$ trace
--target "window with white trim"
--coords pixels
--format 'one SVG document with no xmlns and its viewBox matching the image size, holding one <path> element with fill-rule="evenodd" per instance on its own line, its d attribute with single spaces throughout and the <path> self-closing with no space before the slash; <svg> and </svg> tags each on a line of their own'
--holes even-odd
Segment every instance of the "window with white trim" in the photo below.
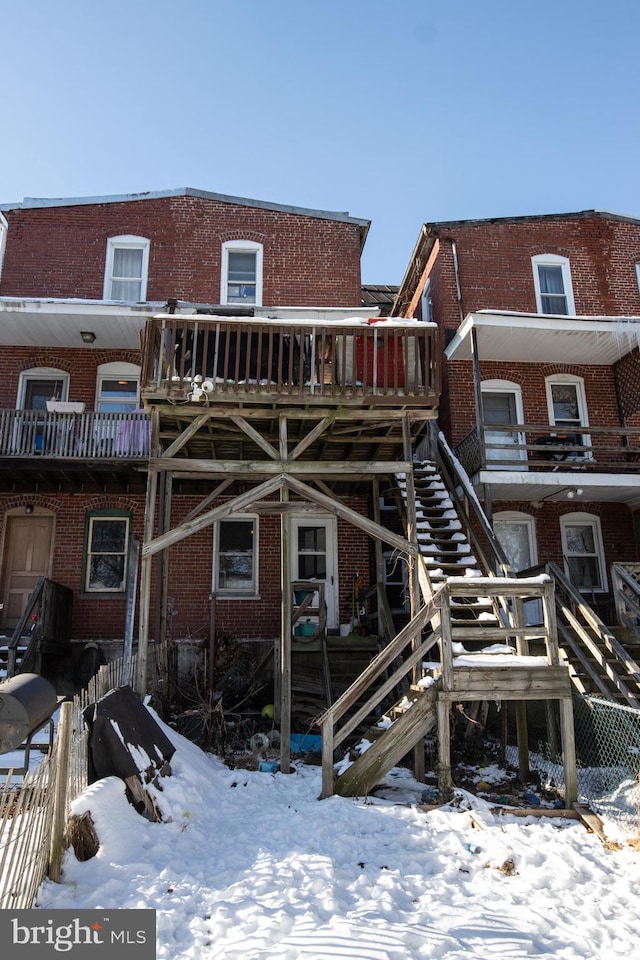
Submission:
<svg viewBox="0 0 640 960">
<path fill-rule="evenodd" d="M 431 280 L 429 277 L 425 283 L 421 297 L 421 318 L 423 322 L 432 322 L 433 320 L 432 302 L 431 293 Z"/>
<path fill-rule="evenodd" d="M 601 592 L 607 590 L 606 568 L 600 521 L 598 517 L 590 514 L 575 512 L 561 516 L 560 521 L 565 573 L 575 587 L 584 592 Z"/>
<path fill-rule="evenodd" d="M 139 409 L 140 367 L 132 363 L 120 362 L 112 362 L 99 365 L 97 373 L 96 400 L 96 411 L 110 413 L 128 413 Z"/>
<path fill-rule="evenodd" d="M 225 242 L 222 246 L 221 281 L 220 304 L 231 304 L 262 305 L 262 277 L 263 249 L 262 244 L 252 241 L 239 240 Z"/>
<path fill-rule="evenodd" d="M 85 562 L 84 591 L 94 593 L 122 593 L 126 590 L 131 517 L 129 513 L 117 510 L 101 510 L 87 514 L 85 549 Z"/>
<path fill-rule="evenodd" d="M 564 433 L 568 438 L 567 442 L 586 447 L 591 447 L 591 439 L 589 435 L 579 431 L 579 428 L 588 426 L 589 422 L 584 384 L 584 380 L 580 377 L 570 374 L 555 374 L 545 378 L 550 425 L 558 428 L 558 438 Z M 569 453 L 565 459 L 592 459 L 592 450 L 578 451 Z"/>
<path fill-rule="evenodd" d="M 219 521 L 214 528 L 214 541 L 213 591 L 216 596 L 225 597 L 241 597 L 258 596 L 258 518 L 253 516 L 244 515 Z"/>
<path fill-rule="evenodd" d="M 38 367 L 22 371 L 19 378 L 17 401 L 17 409 L 46 411 L 48 400 L 57 400 L 66 401 L 68 396 L 69 374 L 56 368 Z"/>
<path fill-rule="evenodd" d="M 575 308 L 569 260 L 562 256 L 551 254 L 545 254 L 532 257 L 534 283 L 538 313 L 550 315 L 575 315 Z"/>
<path fill-rule="evenodd" d="M 127 235 L 109 238 L 107 242 L 107 250 L 103 296 L 105 300 L 133 303 L 146 301 L 150 241 L 146 238 Z"/>
</svg>

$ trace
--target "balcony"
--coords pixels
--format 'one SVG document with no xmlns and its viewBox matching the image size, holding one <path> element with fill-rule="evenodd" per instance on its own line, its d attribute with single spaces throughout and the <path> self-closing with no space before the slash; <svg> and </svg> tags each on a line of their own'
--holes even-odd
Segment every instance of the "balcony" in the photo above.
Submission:
<svg viewBox="0 0 640 960">
<path fill-rule="evenodd" d="M 168 315 L 153 318 L 146 325 L 142 374 L 143 396 L 147 403 L 206 404 L 289 404 L 309 407 L 349 406 L 437 408 L 440 384 L 436 326 L 415 321 L 380 321 L 371 323 L 358 319 L 337 321 L 245 319 Z"/>
<path fill-rule="evenodd" d="M 534 501 L 565 498 L 579 488 L 582 500 L 625 503 L 633 507 L 640 506 L 640 485 L 637 480 L 640 467 L 640 428 L 582 426 L 565 431 L 556 425 L 535 423 L 499 424 L 482 424 L 480 433 L 475 427 L 455 448 L 455 454 L 467 472 L 475 481 L 490 485 L 497 499 Z"/>
<path fill-rule="evenodd" d="M 0 459 L 28 460 L 35 466 L 48 460 L 113 462 L 145 460 L 149 455 L 150 428 L 149 417 L 142 412 L 122 413 L 66 413 L 30 410 L 0 410 Z"/>
</svg>

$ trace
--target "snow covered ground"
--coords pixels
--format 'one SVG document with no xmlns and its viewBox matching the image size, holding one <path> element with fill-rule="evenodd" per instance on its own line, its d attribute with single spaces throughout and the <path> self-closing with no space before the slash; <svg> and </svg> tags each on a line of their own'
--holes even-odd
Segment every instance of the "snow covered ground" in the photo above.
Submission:
<svg viewBox="0 0 640 960">
<path fill-rule="evenodd" d="M 157 911 L 158 957 L 164 960 L 296 960 L 409 960 L 413 958 L 463 959 L 548 957 L 556 960 L 640 958 L 640 854 L 628 845 L 609 850 L 578 821 L 494 814 L 487 803 L 461 790 L 452 804 L 427 812 L 416 808 L 424 789 L 405 770 L 396 769 L 388 779 L 387 798 L 368 801 L 337 798 L 320 801 L 320 768 L 299 764 L 290 776 L 228 768 L 167 727 L 165 731 L 178 749 L 158 800 L 166 822 L 150 823 L 137 814 L 125 799 L 123 782 L 112 777 L 95 783 L 75 802 L 74 813 L 90 810 L 102 846 L 94 859 L 79 863 L 70 849 L 65 856 L 62 884 L 43 883 L 36 905 L 49 908 L 153 908 Z"/>
</svg>

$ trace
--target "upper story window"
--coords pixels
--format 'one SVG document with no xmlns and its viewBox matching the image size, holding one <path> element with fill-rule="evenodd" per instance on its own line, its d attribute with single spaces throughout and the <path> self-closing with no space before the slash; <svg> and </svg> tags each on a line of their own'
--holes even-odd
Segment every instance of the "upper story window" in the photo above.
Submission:
<svg viewBox="0 0 640 960">
<path fill-rule="evenodd" d="M 432 322 L 433 320 L 432 300 L 431 291 L 431 280 L 429 277 L 426 281 L 421 297 L 421 319 L 425 322 Z"/>
<path fill-rule="evenodd" d="M 637 263 L 635 267 L 636 271 L 636 276 L 639 290 L 640 292 L 640 263 Z"/>
<path fill-rule="evenodd" d="M 68 396 L 69 374 L 59 369 L 46 367 L 38 367 L 23 371 L 20 375 L 18 387 L 17 405 L 18 409 L 46 411 L 48 400 L 59 400 L 66 401 Z"/>
<path fill-rule="evenodd" d="M 221 304 L 233 304 L 262 305 L 262 271 L 263 249 L 262 245 L 253 241 L 238 240 L 225 242 L 222 247 L 221 284 L 220 300 Z"/>
<path fill-rule="evenodd" d="M 556 315 L 575 315 L 575 309 L 569 261 L 567 258 L 551 254 L 544 254 L 532 258 L 533 273 L 538 313 Z"/>
<path fill-rule="evenodd" d="M 134 364 L 122 362 L 103 363 L 98 367 L 96 397 L 96 412 L 127 413 L 139 409 L 140 368 Z"/>
<path fill-rule="evenodd" d="M 131 236 L 121 236 L 108 238 L 103 299 L 134 303 L 146 301 L 146 295 L 150 241 L 146 238 Z"/>
</svg>

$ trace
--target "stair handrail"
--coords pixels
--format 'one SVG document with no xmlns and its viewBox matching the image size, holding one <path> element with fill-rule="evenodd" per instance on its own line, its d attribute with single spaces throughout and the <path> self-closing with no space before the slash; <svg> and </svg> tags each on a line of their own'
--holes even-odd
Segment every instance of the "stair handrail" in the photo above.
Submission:
<svg viewBox="0 0 640 960">
<path fill-rule="evenodd" d="M 457 486 L 461 486 L 491 549 L 496 566 L 501 570 L 502 576 L 511 577 L 515 575 L 513 568 L 504 551 L 486 514 L 481 505 L 468 475 L 451 450 L 442 432 L 440 430 L 437 435 L 436 462 L 445 482 L 446 486 L 462 516 L 466 518 L 467 514 L 464 504 L 457 492 Z M 476 551 L 480 554 L 487 576 L 496 576 L 495 569 L 490 562 L 473 526 L 470 522 L 467 526 L 467 533 Z"/>
<path fill-rule="evenodd" d="M 7 664 L 7 679 L 15 676 L 17 656 L 17 648 L 21 638 L 23 637 L 26 625 L 40 600 L 43 592 L 46 578 L 41 576 L 37 581 L 20 618 L 7 644 L 8 651 Z M 29 648 L 33 642 L 34 638 L 32 634 L 30 639 Z M 37 629 L 33 633 L 37 633 Z"/>
<path fill-rule="evenodd" d="M 444 587 L 439 587 L 415 615 L 378 654 L 334 703 L 317 720 L 322 732 L 322 770 L 323 796 L 328 796 L 332 793 L 334 750 L 357 726 L 412 669 L 439 640 L 439 631 L 432 632 L 426 640 L 415 644 L 410 654 L 358 710 L 340 730 L 336 732 L 336 724 L 346 712 L 371 686 L 405 650 L 407 646 L 417 640 L 427 623 L 440 616 L 438 601 Z"/>
<path fill-rule="evenodd" d="M 588 603 L 555 562 L 551 561 L 545 565 L 545 570 L 570 599 L 587 624 L 636 684 L 640 687 L 640 666 L 630 655 Z M 636 707 L 640 706 L 640 699 L 627 685 L 621 677 L 614 676 L 604 660 L 600 651 L 590 635 L 569 605 L 562 599 L 560 591 L 556 590 L 556 605 L 579 640 L 589 651 L 594 658 L 605 668 L 610 679 L 625 699 L 632 705 Z M 587 669 L 593 680 L 598 680 L 580 656 L 581 662 Z M 577 651 L 570 635 L 566 638 L 576 653 Z M 601 690 L 606 693 L 602 686 L 598 683 Z"/>
<path fill-rule="evenodd" d="M 634 632 L 638 633 L 638 624 L 633 624 L 626 611 L 630 609 L 635 616 L 640 620 L 640 584 L 628 571 L 628 566 L 640 568 L 640 564 L 635 563 L 628 565 L 617 562 L 611 565 L 613 591 L 618 622 L 622 626 L 626 626 Z M 622 589 L 623 585 L 630 589 L 631 596 Z"/>
</svg>

